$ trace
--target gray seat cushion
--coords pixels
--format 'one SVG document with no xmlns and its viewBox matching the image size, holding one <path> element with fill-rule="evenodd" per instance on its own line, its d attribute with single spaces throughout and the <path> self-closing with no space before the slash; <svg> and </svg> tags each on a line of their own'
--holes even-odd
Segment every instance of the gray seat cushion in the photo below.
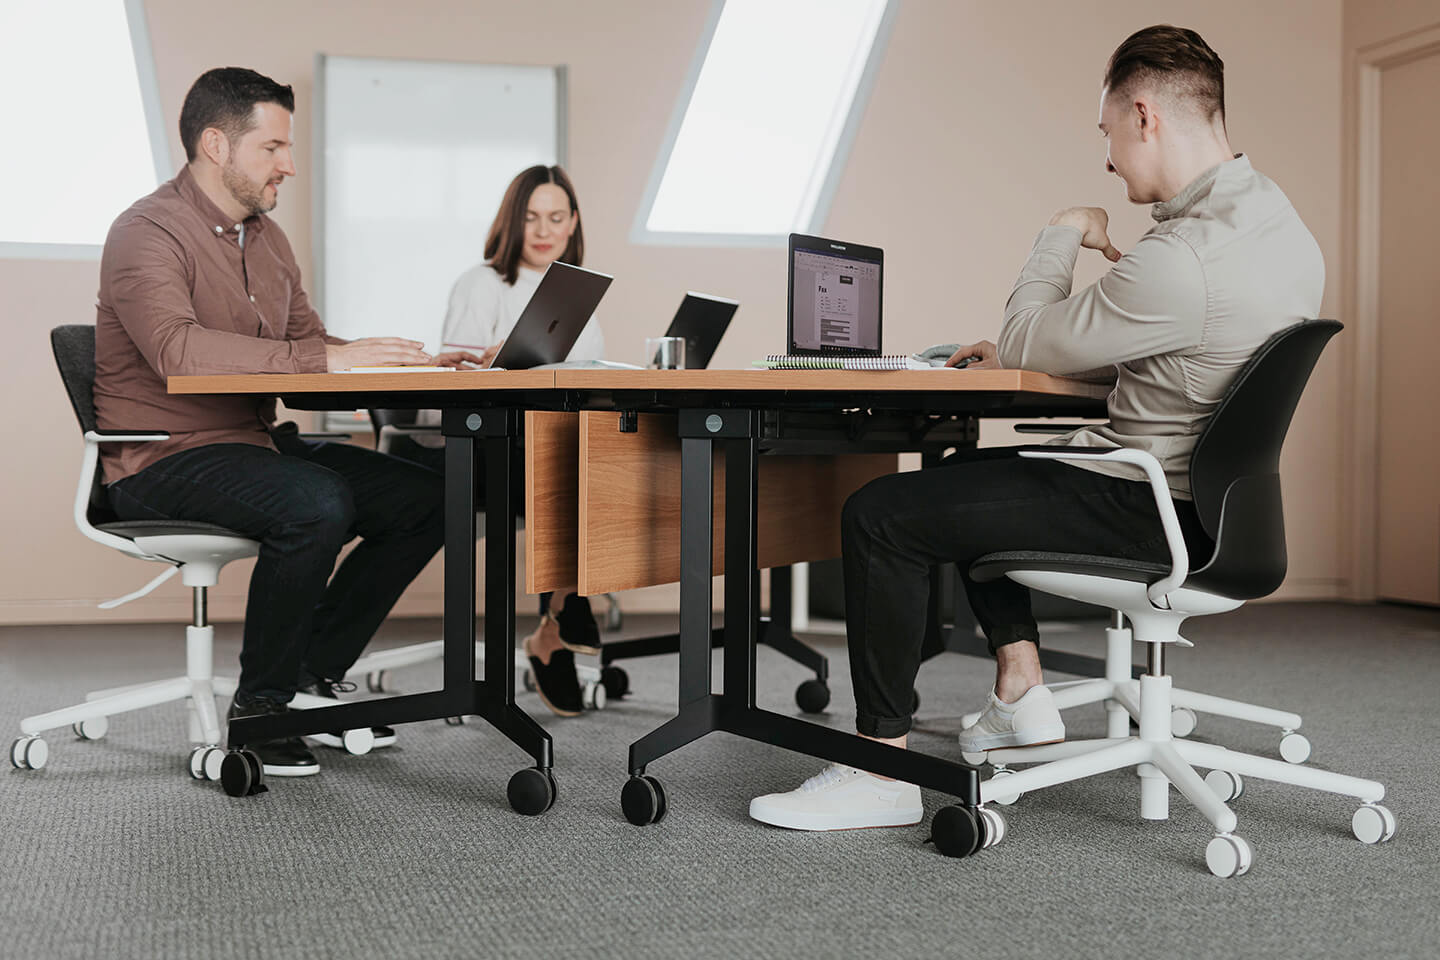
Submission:
<svg viewBox="0 0 1440 960">
<path fill-rule="evenodd" d="M 133 540 L 138 537 L 177 535 L 218 535 L 241 539 L 249 539 L 234 531 L 217 525 L 199 522 L 154 520 L 150 521 L 123 521 L 98 524 L 95 529 L 118 536 Z"/>
<path fill-rule="evenodd" d="M 1170 573 L 1171 567 L 1166 564 L 1115 557 L 1036 551 L 1008 551 L 985 555 L 972 564 L 969 571 L 972 578 L 982 582 L 999 579 L 1012 571 L 1031 570 L 1083 574 L 1150 584 L 1160 580 Z"/>
</svg>

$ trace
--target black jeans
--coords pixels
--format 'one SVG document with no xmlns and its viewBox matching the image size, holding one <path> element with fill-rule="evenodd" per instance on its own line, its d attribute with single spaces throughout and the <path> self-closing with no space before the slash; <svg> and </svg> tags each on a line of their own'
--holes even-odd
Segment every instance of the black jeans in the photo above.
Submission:
<svg viewBox="0 0 1440 960">
<path fill-rule="evenodd" d="M 248 696 L 289 702 L 298 686 L 319 678 L 341 680 L 403 592 L 443 544 L 443 479 L 433 472 L 375 452 L 341 443 L 313 443 L 295 436 L 293 425 L 283 424 L 271 434 L 278 450 L 242 443 L 208 445 L 176 453 L 108 486 L 112 506 L 122 520 L 168 519 L 214 523 L 261 542 L 250 583 L 240 661 L 239 690 Z M 335 571 L 335 562 L 343 545 L 358 535 L 362 541 Z"/>
<path fill-rule="evenodd" d="M 877 478 L 849 498 L 842 513 L 842 538 L 848 642 L 859 733 L 893 739 L 911 728 L 912 695 L 926 625 L 931 567 L 953 562 L 958 565 L 969 603 L 992 648 L 1024 639 L 1039 642 L 1028 589 L 1007 578 L 978 584 L 968 576 L 968 567 L 981 556 L 998 551 L 1031 550 L 1110 555 L 1165 562 L 1170 555 L 1149 483 L 1114 478 L 1053 461 L 1022 459 L 1010 447 L 958 453 L 932 468 Z M 1174 501 L 1193 557 L 1208 556 L 1210 546 L 1190 501 Z"/>
</svg>

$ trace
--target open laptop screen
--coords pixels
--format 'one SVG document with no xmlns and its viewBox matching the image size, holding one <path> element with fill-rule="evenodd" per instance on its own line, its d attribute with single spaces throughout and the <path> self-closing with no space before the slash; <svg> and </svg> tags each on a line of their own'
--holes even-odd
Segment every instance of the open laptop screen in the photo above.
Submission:
<svg viewBox="0 0 1440 960">
<path fill-rule="evenodd" d="M 875 248 L 792 234 L 790 242 L 789 350 L 795 354 L 878 355 L 881 350 L 881 319 L 883 252 Z"/>
</svg>

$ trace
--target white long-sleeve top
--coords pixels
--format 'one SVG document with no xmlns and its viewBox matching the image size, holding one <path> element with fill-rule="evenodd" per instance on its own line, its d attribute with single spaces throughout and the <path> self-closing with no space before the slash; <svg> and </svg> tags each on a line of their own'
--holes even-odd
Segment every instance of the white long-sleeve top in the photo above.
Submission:
<svg viewBox="0 0 1440 960">
<path fill-rule="evenodd" d="M 1073 270 L 1082 234 L 1074 227 L 1047 227 L 1041 232 L 1008 301 L 997 348 L 1002 365 L 1060 375 L 1088 373 L 1113 364 L 1117 380 L 1107 402 L 1109 421 L 1056 438 L 1055 443 L 1098 448 L 1126 447 L 1147 450 L 1162 462 L 1173 495 L 1190 500 L 1188 471 L 1196 440 L 1236 374 L 1268 336 L 1301 320 L 1318 318 L 1324 286 L 1324 263 L 1320 248 L 1284 193 L 1240 155 L 1203 173 L 1171 200 L 1153 206 L 1155 225 L 1099 281 L 1072 296 Z M 1089 461 L 1072 465 L 1133 480 L 1144 477 L 1128 465 Z"/>
</svg>

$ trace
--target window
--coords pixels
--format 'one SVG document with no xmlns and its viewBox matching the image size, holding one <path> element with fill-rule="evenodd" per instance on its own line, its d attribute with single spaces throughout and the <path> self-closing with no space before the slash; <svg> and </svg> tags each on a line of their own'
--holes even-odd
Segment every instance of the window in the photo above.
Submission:
<svg viewBox="0 0 1440 960">
<path fill-rule="evenodd" d="M 810 232 L 822 224 L 889 28 L 889 0 L 720 0 L 692 81 L 682 99 L 632 232 L 637 243 L 761 244 L 782 243 L 790 231 Z"/>
<path fill-rule="evenodd" d="M 140 0 L 67 0 L 63 3 L 7 2 L 0 4 L 0 89 L 6 90 L 7 147 L 0 154 L 0 182 L 8 185 L 0 227 L 0 257 L 97 258 L 112 220 L 130 204 L 156 188 L 168 163 L 168 148 L 158 116 L 158 100 Z"/>
</svg>

